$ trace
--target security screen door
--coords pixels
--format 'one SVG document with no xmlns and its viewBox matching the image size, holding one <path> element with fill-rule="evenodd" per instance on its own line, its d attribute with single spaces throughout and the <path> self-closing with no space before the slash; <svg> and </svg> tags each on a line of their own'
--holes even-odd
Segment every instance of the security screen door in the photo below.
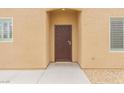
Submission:
<svg viewBox="0 0 124 93">
<path fill-rule="evenodd" d="M 55 61 L 66 61 L 71 62 L 72 60 L 72 25 L 55 25 Z"/>
</svg>

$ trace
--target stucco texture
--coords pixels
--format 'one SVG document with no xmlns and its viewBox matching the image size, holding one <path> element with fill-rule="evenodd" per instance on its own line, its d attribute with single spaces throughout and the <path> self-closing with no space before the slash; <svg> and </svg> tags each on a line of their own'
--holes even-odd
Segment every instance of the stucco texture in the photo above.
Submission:
<svg viewBox="0 0 124 93">
<path fill-rule="evenodd" d="M 82 68 L 124 68 L 124 56 L 123 52 L 111 52 L 109 48 L 109 22 L 110 16 L 118 16 L 116 17 L 122 16 L 120 17 L 124 16 L 124 9 L 108 9 L 106 8 L 102 9 L 96 8 L 98 9 L 89 9 L 91 8 L 82 10 L 81 14 L 80 15 L 80 34 L 80 47 L 79 58 L 80 59 L 79 62 Z"/>
<path fill-rule="evenodd" d="M 92 9 L 90 8 L 78 9 L 78 16 L 75 12 L 76 10 L 72 10 L 68 12 L 61 13 L 55 12 L 51 15 L 48 14 L 48 9 L 39 8 L 37 9 L 22 9 L 24 8 L 18 9 L 7 9 L 1 8 L 0 11 L 0 17 L 13 17 L 13 42 L 11 43 L 4 43 L 0 42 L 0 69 L 23 69 L 42 68 L 46 68 L 50 61 L 54 61 L 54 33 L 52 28 L 54 24 L 72 24 L 73 26 L 73 32 L 72 36 L 73 36 L 72 54 L 73 61 L 78 61 L 79 65 L 80 63 L 81 68 L 124 68 L 124 56 L 123 52 L 111 52 L 109 48 L 109 20 L 110 16 L 115 16 L 119 17 L 120 16 L 124 16 L 124 9 L 117 9 L 115 8 L 111 9 L 103 8 L 105 9 L 96 8 Z"/>
<path fill-rule="evenodd" d="M 13 17 L 13 42 L 7 43 L 1 42 L 0 45 L 0 69 L 25 69 L 42 68 L 46 68 L 47 65 L 49 61 L 48 62 L 47 51 L 47 36 L 46 25 L 45 25 L 47 21 L 46 20 L 46 12 L 43 10 L 45 9 L 0 9 L 0 17 Z"/>
</svg>

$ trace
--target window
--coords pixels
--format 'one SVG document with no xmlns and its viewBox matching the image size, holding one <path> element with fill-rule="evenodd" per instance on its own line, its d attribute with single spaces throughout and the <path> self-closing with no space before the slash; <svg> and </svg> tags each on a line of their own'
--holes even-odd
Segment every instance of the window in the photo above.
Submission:
<svg viewBox="0 0 124 93">
<path fill-rule="evenodd" d="M 7 18 L 9 17 L 5 18 L 0 18 L 0 42 L 7 42 L 12 41 L 12 18 Z"/>
</svg>

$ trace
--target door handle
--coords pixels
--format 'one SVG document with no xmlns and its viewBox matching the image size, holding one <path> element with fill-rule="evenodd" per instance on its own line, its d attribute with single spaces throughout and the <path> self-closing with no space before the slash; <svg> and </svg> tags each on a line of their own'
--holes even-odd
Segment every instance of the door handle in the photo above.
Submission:
<svg viewBox="0 0 124 93">
<path fill-rule="evenodd" d="M 71 45 L 71 41 L 69 40 L 66 42 L 70 45 Z"/>
</svg>

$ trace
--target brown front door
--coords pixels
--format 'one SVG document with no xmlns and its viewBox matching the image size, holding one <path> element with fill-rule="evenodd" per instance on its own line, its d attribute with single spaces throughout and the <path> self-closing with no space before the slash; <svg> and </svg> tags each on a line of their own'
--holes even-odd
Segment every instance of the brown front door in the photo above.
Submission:
<svg viewBox="0 0 124 93">
<path fill-rule="evenodd" d="M 55 61 L 72 61 L 72 25 L 55 25 Z"/>
</svg>

